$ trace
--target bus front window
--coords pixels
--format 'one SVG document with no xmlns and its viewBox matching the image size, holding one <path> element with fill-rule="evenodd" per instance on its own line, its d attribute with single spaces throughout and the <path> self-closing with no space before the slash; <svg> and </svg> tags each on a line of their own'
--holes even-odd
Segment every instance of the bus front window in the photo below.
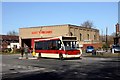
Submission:
<svg viewBox="0 0 120 80">
<path fill-rule="evenodd" d="M 76 42 L 77 41 L 63 41 L 65 48 L 65 50 L 72 50 L 77 49 Z"/>
</svg>

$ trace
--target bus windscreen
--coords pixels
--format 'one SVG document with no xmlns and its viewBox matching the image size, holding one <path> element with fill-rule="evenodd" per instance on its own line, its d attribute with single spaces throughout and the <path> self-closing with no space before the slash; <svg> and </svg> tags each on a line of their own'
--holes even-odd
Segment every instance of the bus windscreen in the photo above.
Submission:
<svg viewBox="0 0 120 80">
<path fill-rule="evenodd" d="M 65 48 L 65 50 L 77 50 L 77 46 L 76 41 L 63 41 Z"/>
</svg>

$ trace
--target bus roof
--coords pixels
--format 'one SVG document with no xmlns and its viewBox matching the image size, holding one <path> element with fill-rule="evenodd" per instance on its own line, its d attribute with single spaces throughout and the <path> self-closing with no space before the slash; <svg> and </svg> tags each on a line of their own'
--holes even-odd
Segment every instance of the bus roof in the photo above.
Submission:
<svg viewBox="0 0 120 80">
<path fill-rule="evenodd" d="M 40 39 L 36 39 L 33 41 L 45 41 L 52 40 L 56 40 L 69 41 L 77 41 L 77 37 L 73 36 L 61 36 L 57 37 L 49 38 Z"/>
<path fill-rule="evenodd" d="M 47 38 L 43 39 L 37 39 L 33 41 L 43 41 L 54 40 L 61 40 L 58 38 Z"/>
</svg>

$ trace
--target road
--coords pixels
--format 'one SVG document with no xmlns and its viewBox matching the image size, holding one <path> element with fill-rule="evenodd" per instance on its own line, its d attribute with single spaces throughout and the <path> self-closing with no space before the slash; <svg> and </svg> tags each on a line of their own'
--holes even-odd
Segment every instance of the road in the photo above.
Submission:
<svg viewBox="0 0 120 80">
<path fill-rule="evenodd" d="M 19 55 L 18 54 L 14 55 L 16 54 L 12 55 L 3 55 L 2 58 L 2 80 L 40 80 L 38 79 L 43 80 L 78 80 L 83 79 L 85 80 L 96 79 L 100 78 L 98 79 L 118 80 L 120 77 L 120 58 L 96 58 L 86 57 L 82 57 L 82 59 L 64 59 L 66 60 L 50 59 L 46 58 L 36 59 L 18 59 Z"/>
</svg>

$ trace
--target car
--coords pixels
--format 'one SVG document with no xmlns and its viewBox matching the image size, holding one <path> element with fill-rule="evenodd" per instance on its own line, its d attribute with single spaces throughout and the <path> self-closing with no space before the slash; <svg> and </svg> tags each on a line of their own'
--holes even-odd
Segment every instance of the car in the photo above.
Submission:
<svg viewBox="0 0 120 80">
<path fill-rule="evenodd" d="M 86 53 L 92 53 L 93 50 L 95 50 L 93 46 L 87 46 L 86 49 Z"/>
<path fill-rule="evenodd" d="M 113 53 L 120 53 L 120 45 L 113 45 L 111 51 Z"/>
</svg>

